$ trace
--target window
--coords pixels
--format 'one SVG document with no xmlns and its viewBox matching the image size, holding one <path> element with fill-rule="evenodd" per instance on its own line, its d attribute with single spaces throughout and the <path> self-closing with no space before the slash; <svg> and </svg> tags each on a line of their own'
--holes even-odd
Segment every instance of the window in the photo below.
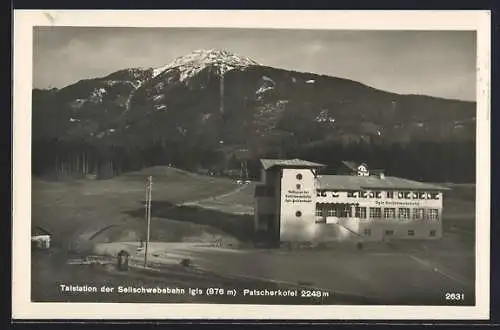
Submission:
<svg viewBox="0 0 500 330">
<path fill-rule="evenodd" d="M 413 219 L 417 220 L 422 219 L 424 219 L 425 215 L 425 210 L 421 208 L 417 208 L 413 210 Z"/>
<path fill-rule="evenodd" d="M 381 218 L 381 208 L 374 207 L 370 207 L 369 210 L 370 219 L 371 218 Z"/>
<path fill-rule="evenodd" d="M 393 236 L 394 235 L 394 231 L 392 230 L 386 230 L 385 233 L 386 236 Z"/>
<path fill-rule="evenodd" d="M 411 192 L 407 191 L 400 191 L 402 192 L 398 192 L 398 199 L 412 199 L 413 194 Z"/>
<path fill-rule="evenodd" d="M 441 199 L 440 198 L 440 193 L 438 192 L 434 192 L 429 194 L 430 195 L 430 199 L 437 200 Z"/>
<path fill-rule="evenodd" d="M 327 195 L 325 190 L 319 190 L 318 188 L 317 193 L 317 197 L 326 197 Z"/>
<path fill-rule="evenodd" d="M 355 217 L 363 219 L 366 219 L 367 214 L 366 209 L 366 207 L 356 207 L 355 210 Z"/>
<path fill-rule="evenodd" d="M 336 217 L 338 215 L 337 208 L 329 208 L 327 211 L 327 216 L 330 217 Z"/>
<path fill-rule="evenodd" d="M 366 236 L 371 236 L 371 229 L 365 228 L 363 232 L 363 235 Z"/>
<path fill-rule="evenodd" d="M 301 217 L 302 216 L 302 212 L 300 211 L 298 211 L 295 213 L 296 217 Z"/>
<path fill-rule="evenodd" d="M 386 197 L 389 199 L 393 199 L 394 197 L 394 193 L 393 191 L 389 191 L 386 193 Z"/>
<path fill-rule="evenodd" d="M 302 173 L 301 175 L 300 173 L 296 175 L 296 179 L 298 180 L 302 180 Z"/>
<path fill-rule="evenodd" d="M 410 217 L 410 209 L 408 208 L 399 208 L 399 212 L 398 217 L 401 219 L 409 219 Z"/>
<path fill-rule="evenodd" d="M 343 217 L 352 217 L 351 207 L 349 206 L 347 206 L 340 209 L 340 215 L 338 216 Z"/>
<path fill-rule="evenodd" d="M 395 218 L 396 216 L 396 212 L 395 208 L 384 208 L 384 218 L 386 219 Z"/>
<path fill-rule="evenodd" d="M 320 217 L 323 216 L 323 209 L 319 208 L 316 208 L 316 216 Z"/>
<path fill-rule="evenodd" d="M 435 237 L 436 235 L 436 231 L 435 230 L 431 230 L 429 234 L 431 237 Z"/>
<path fill-rule="evenodd" d="M 414 236 L 415 234 L 414 230 L 408 230 L 408 236 Z"/>
<path fill-rule="evenodd" d="M 439 209 L 429 209 L 429 219 L 432 220 L 437 220 L 439 215 L 438 210 Z"/>
</svg>

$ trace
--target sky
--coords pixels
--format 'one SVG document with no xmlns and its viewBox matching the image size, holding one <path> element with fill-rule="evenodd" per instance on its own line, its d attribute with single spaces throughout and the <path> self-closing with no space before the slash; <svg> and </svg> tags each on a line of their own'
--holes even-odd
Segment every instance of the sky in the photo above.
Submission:
<svg viewBox="0 0 500 330">
<path fill-rule="evenodd" d="M 469 31 L 357 31 L 323 30 L 231 29 L 141 28 L 82 27 L 36 27 L 34 31 L 33 66 L 33 83 L 35 88 L 60 88 L 84 79 L 104 76 L 117 70 L 134 67 L 161 67 L 178 57 L 198 49 L 213 48 L 226 49 L 236 54 L 251 58 L 263 65 L 279 68 L 334 76 L 354 80 L 382 90 L 403 94 L 421 94 L 446 98 L 476 101 L 476 33 Z"/>
</svg>

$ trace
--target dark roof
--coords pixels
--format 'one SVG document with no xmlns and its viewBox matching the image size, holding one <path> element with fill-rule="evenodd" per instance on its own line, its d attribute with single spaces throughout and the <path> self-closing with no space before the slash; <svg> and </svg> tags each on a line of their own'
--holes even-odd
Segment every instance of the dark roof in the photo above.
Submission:
<svg viewBox="0 0 500 330">
<path fill-rule="evenodd" d="M 432 184 L 410 180 L 397 177 L 386 176 L 383 180 L 376 176 L 362 176 L 340 175 L 324 175 L 318 177 L 319 184 L 318 189 L 349 190 L 376 189 L 386 189 L 431 190 L 449 190 L 449 188 Z"/>
<path fill-rule="evenodd" d="M 305 167 L 312 168 L 325 167 L 326 165 L 308 161 L 299 159 L 261 159 L 261 163 L 264 169 L 266 170 L 276 166 L 283 167 Z"/>
<path fill-rule="evenodd" d="M 46 229 L 40 226 L 33 226 L 32 229 L 32 236 L 47 235 L 52 235 L 52 233 Z"/>
</svg>

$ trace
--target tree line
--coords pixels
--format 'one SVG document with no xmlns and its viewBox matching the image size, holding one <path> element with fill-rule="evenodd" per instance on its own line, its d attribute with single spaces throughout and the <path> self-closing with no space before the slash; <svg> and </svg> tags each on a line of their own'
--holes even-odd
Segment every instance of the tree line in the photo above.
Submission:
<svg viewBox="0 0 500 330">
<path fill-rule="evenodd" d="M 367 163 L 370 168 L 384 170 L 386 175 L 402 177 L 421 181 L 438 182 L 454 182 L 458 183 L 475 182 L 475 141 L 469 142 L 416 142 L 386 145 L 381 144 L 353 143 L 348 144 L 336 143 L 305 148 L 283 145 L 267 151 L 259 156 L 255 155 L 247 161 L 248 173 L 251 179 L 258 180 L 260 175 L 260 158 L 299 158 L 326 164 L 325 174 L 334 174 L 340 163 L 345 160 Z M 125 172 L 139 170 L 146 167 L 160 165 L 168 165 L 191 171 L 205 169 L 212 174 L 221 175 L 239 170 L 242 161 L 233 156 L 229 156 L 221 151 L 199 146 L 190 146 L 188 150 L 181 143 L 168 143 L 157 141 L 139 147 L 127 148 L 123 146 L 100 146 L 51 140 L 53 141 L 33 141 L 32 168 L 34 176 L 57 180 L 90 177 L 101 179 L 108 179 Z"/>
</svg>

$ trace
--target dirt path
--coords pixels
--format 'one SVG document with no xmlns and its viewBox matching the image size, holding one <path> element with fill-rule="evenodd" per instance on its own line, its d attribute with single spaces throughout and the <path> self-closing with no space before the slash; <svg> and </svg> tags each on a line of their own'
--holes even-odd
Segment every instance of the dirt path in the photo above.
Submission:
<svg viewBox="0 0 500 330">
<path fill-rule="evenodd" d="M 213 201 L 233 195 L 241 191 L 246 188 L 245 184 L 227 193 L 222 194 L 215 196 L 201 199 L 192 201 L 185 202 L 180 204 L 181 205 L 187 206 L 191 205 L 199 205 L 204 202 L 209 202 Z"/>
<path fill-rule="evenodd" d="M 230 214 L 241 215 L 254 215 L 254 209 L 252 203 L 240 203 L 243 195 L 247 198 L 253 198 L 253 190 L 251 193 L 247 192 L 245 194 L 245 190 L 252 190 L 252 185 L 244 185 L 234 190 L 220 195 L 219 195 L 194 201 L 187 202 L 181 205 L 200 207 L 204 209 Z"/>
</svg>

